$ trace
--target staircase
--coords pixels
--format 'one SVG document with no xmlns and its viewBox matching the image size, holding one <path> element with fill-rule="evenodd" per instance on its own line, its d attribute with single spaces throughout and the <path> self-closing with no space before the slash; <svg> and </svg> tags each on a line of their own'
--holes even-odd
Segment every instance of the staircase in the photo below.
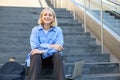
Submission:
<svg viewBox="0 0 120 80">
<path fill-rule="evenodd" d="M 65 65 L 64 66 L 65 70 L 65 74 L 69 74 L 72 73 L 74 66 L 74 62 L 79 61 L 85 61 L 84 67 L 83 68 L 82 75 L 74 80 L 120 80 L 120 72 L 119 65 L 118 63 L 110 62 L 110 57 L 109 53 L 102 53 L 101 50 L 101 45 L 97 45 L 96 43 L 96 39 L 90 37 L 90 33 L 88 32 L 84 32 L 84 29 L 78 21 L 73 20 L 73 17 L 71 13 L 65 9 L 58 8 L 54 8 L 55 11 L 57 16 L 58 21 L 58 25 L 62 28 L 64 36 L 65 43 L 64 46 L 63 57 Z M 8 61 L 9 57 L 14 56 L 16 57 L 16 61 L 22 64 L 24 64 L 26 55 L 30 51 L 29 38 L 31 31 L 32 28 L 37 25 L 37 21 L 38 19 L 39 13 L 42 8 L 38 8 L 16 7 L 2 7 L 1 5 L 0 10 L 0 56 L 0 66 L 4 64 L 4 63 Z M 52 80 L 51 74 L 46 76 L 48 77 L 44 76 L 43 77 L 41 80 Z M 48 72 L 44 73 L 47 74 Z"/>
<path fill-rule="evenodd" d="M 120 14 L 113 12 L 115 11 L 111 12 L 113 11 L 106 11 L 108 10 L 102 12 L 103 16 L 103 21 L 105 25 L 106 25 L 112 30 L 120 36 Z M 93 11 L 96 15 L 96 16 L 100 21 L 100 11 L 96 10 L 93 10 Z"/>
</svg>

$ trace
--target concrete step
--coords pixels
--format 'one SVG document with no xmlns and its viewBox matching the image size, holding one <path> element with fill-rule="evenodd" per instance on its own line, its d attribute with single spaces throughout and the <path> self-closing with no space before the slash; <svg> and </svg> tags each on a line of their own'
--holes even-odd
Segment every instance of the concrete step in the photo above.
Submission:
<svg viewBox="0 0 120 80">
<path fill-rule="evenodd" d="M 78 40 L 82 38 L 90 38 L 90 33 L 88 32 L 83 33 L 85 32 L 79 32 L 81 33 L 63 33 L 63 34 L 66 39 L 73 40 Z"/>
<path fill-rule="evenodd" d="M 92 63 L 84 63 L 83 70 L 82 71 L 82 75 L 86 75 L 90 74 L 88 75 L 93 74 L 100 74 L 107 73 L 105 74 L 110 73 L 119 73 L 120 72 L 119 67 L 119 63 L 104 62 L 99 62 L 95 63 L 94 62 Z M 64 66 L 65 74 L 72 74 L 74 67 L 74 63 L 64 63 Z M 41 73 L 44 74 L 48 73 L 46 74 L 49 75 L 50 75 L 50 73 L 54 72 L 51 70 L 53 69 L 48 68 L 44 68 L 43 71 L 45 71 Z M 5 63 L 1 64 L 0 63 L 0 68 L 3 64 Z M 49 70 L 49 73 L 48 72 Z"/>
<path fill-rule="evenodd" d="M 109 73 L 107 74 L 97 74 L 87 75 L 83 75 L 80 77 L 72 80 L 120 80 L 120 73 Z"/>
<path fill-rule="evenodd" d="M 20 24 L 21 23 L 21 24 L 29 24 L 29 23 L 33 25 L 39 25 L 37 24 L 37 21 L 31 21 L 30 19 L 26 21 L 26 20 L 18 20 L 16 19 L 16 20 L 11 20 L 11 21 L 9 20 L 10 21 L 2 20 L 2 21 L 0 21 L 0 24 L 5 24 L 5 21 L 7 24 L 14 24 L 15 23 L 15 24 Z M 62 21 L 62 22 L 58 22 L 58 26 L 81 26 L 81 23 L 77 23 L 77 22 L 73 23 L 72 22 L 64 22 Z M 31 22 L 31 23 L 30 23 Z"/>
<path fill-rule="evenodd" d="M 23 12 L 32 11 L 36 11 L 40 12 L 43 8 L 31 7 L 19 7 L 5 6 L 0 6 L 0 11 L 4 11 L 13 12 Z M 63 12 L 67 10 L 64 8 L 54 8 L 52 9 L 59 12 Z"/>
<path fill-rule="evenodd" d="M 110 23 L 110 24 L 114 23 L 112 24 L 116 23 L 120 23 L 120 20 L 118 19 L 112 18 L 110 19 L 103 19 L 106 21 Z"/>
<path fill-rule="evenodd" d="M 107 13 L 103 13 L 102 17 L 103 15 L 103 19 L 115 19 L 115 17 L 113 16 L 109 16 L 111 15 Z M 96 12 L 94 13 L 98 18 L 99 20 L 100 18 L 100 13 L 98 12 L 97 14 Z M 94 12 L 94 11 L 93 10 L 93 12 Z"/>
<path fill-rule="evenodd" d="M 110 21 L 106 21 L 106 22 L 108 26 L 108 27 L 113 28 L 119 28 L 120 23 L 115 21 L 114 22 L 115 18 L 112 23 L 112 21 L 108 22 Z"/>
<path fill-rule="evenodd" d="M 1 44 L 0 45 L 1 46 L 7 45 L 5 46 L 9 45 L 20 46 L 24 46 L 22 45 L 27 46 L 29 46 L 30 45 L 29 38 L 23 39 L 25 38 L 9 38 L 5 37 L 7 38 L 1 38 L 0 41 Z M 89 38 L 76 40 L 72 41 L 74 40 L 70 40 L 66 38 L 64 38 L 64 46 L 76 46 L 87 45 L 96 45 L 96 39 L 94 38 Z M 79 44 L 80 45 L 78 45 L 78 44 Z"/>
<path fill-rule="evenodd" d="M 9 62 L 9 58 L 14 56 L 15 57 L 17 62 L 21 63 L 25 63 L 26 55 L 22 55 L 18 53 L 20 52 L 16 53 L 15 55 L 9 55 L 11 54 L 5 55 L 0 56 L 0 63 L 3 64 L 7 62 L 8 60 Z"/>
<path fill-rule="evenodd" d="M 111 65 L 104 66 L 104 68 L 102 69 L 101 68 L 97 68 L 97 69 L 100 73 L 97 73 L 96 72 L 91 74 L 84 74 L 82 73 L 82 75 L 80 77 L 78 77 L 72 80 L 119 80 L 120 79 L 120 73 L 117 73 L 117 71 L 116 72 L 113 72 L 114 70 L 111 70 L 111 68 L 113 69 L 113 67 L 109 67 L 109 68 L 107 68 L 108 66 L 113 66 L 113 64 Z M 46 75 L 42 75 L 42 79 L 39 80 L 44 80 L 44 79 L 47 79 L 49 78 L 52 79 L 53 76 L 51 76 L 51 74 L 46 76 Z M 72 71 L 71 68 L 69 67 L 69 71 L 71 71 L 72 74 Z M 105 69 L 107 69 L 108 70 L 108 72 L 105 72 L 106 70 Z M 101 67 L 103 67 L 104 64 L 103 63 Z M 90 72 L 94 71 L 94 70 L 90 70 Z M 65 71 L 66 71 L 66 68 L 65 68 Z M 84 68 L 83 68 L 83 71 L 84 71 Z M 70 73 L 67 73 L 67 74 L 70 74 Z M 85 67 L 86 65 L 84 65 Z M 47 71 L 48 73 L 49 71 Z M 95 67 L 94 68 L 96 69 Z M 102 71 L 104 71 L 102 72 Z M 43 78 L 45 78 L 43 79 Z M 94 65 L 95 66 L 95 65 Z M 68 69 L 68 68 L 67 68 Z M 114 68 L 115 69 L 115 68 Z M 65 72 L 66 73 L 66 72 Z M 67 79 L 68 80 L 68 79 Z M 71 80 L 71 79 L 70 80 Z"/>
<path fill-rule="evenodd" d="M 2 18 L 0 20 L 2 24 L 4 21 L 11 22 L 12 21 L 18 22 L 22 20 L 26 21 L 24 22 L 28 21 L 26 22 L 32 21 L 30 22 L 38 20 L 39 14 L 36 18 L 36 16 L 31 17 L 33 16 L 10 16 L 8 17 L 4 16 L 0 16 Z M 65 18 L 69 19 L 73 19 L 73 16 L 69 15 L 56 15 L 57 18 L 61 19 L 65 19 Z M 23 17 L 24 17 L 24 18 L 23 19 Z M 11 21 L 9 21 L 9 20 L 10 20 Z M 15 20 L 16 20 L 17 21 L 15 21 Z"/>
<path fill-rule="evenodd" d="M 120 25 L 119 27 L 120 23 L 111 23 L 113 24 L 108 24 L 111 29 L 115 30 L 119 29 L 117 30 L 120 30 Z"/>
<path fill-rule="evenodd" d="M 75 53 L 78 53 L 79 54 L 79 52 L 84 53 L 84 52 L 101 52 L 100 50 L 101 50 L 101 46 L 98 45 L 86 46 L 87 45 L 79 46 L 78 48 L 77 46 L 73 46 L 74 47 L 66 46 L 64 47 L 64 51 L 63 52 L 68 54 L 69 53 L 70 54 L 73 52 L 75 54 Z M 0 51 L 1 53 L 6 53 L 9 52 L 12 53 L 12 52 L 15 52 L 18 53 L 19 52 L 20 53 L 22 51 L 22 52 L 27 52 L 28 51 L 29 52 L 30 51 L 30 46 L 14 46 L 14 45 L 6 46 L 5 44 L 4 46 L 0 46 L 1 51 Z M 71 50 L 70 50 L 71 49 Z M 78 49 L 78 50 L 77 49 Z M 19 51 L 20 51 L 20 52 Z"/>
<path fill-rule="evenodd" d="M 22 17 L 28 17 L 29 19 L 30 15 L 32 17 L 39 17 L 40 13 L 40 11 L 24 11 L 24 9 L 21 13 L 21 11 L 14 12 L 16 11 L 8 11 L 10 12 L 2 10 L 1 10 L 0 14 L 1 18 L 3 16 L 4 17 L 8 16 L 13 17 L 21 16 Z M 71 16 L 72 18 L 73 14 L 71 12 L 66 10 L 67 11 L 62 12 L 64 11 L 59 12 L 61 11 L 55 11 L 56 16 L 61 15 L 62 17 L 62 15 L 66 16 L 64 15 L 69 16 Z M 25 16 L 26 15 L 28 16 Z"/>
<path fill-rule="evenodd" d="M 82 71 L 82 75 L 89 74 L 100 74 L 107 73 L 105 74 L 110 73 L 119 73 L 120 71 L 119 67 L 119 63 L 109 62 L 94 62 L 92 63 L 84 63 L 83 70 Z M 64 65 L 65 69 L 63 70 L 65 70 L 65 74 L 72 74 L 74 67 L 74 63 L 64 63 L 65 67 Z"/>
<path fill-rule="evenodd" d="M 97 54 L 89 55 L 85 54 L 87 55 L 71 55 L 73 56 L 69 55 L 71 56 L 66 55 L 68 56 L 63 55 L 63 58 L 65 62 L 70 62 L 68 63 L 79 61 L 85 60 L 83 61 L 88 62 L 109 62 L 110 60 L 110 55 L 108 54 Z M 74 54 L 74 53 L 73 52 L 73 54 Z M 88 56 L 89 56 L 89 57 L 88 58 Z"/>
<path fill-rule="evenodd" d="M 104 15 L 105 16 L 109 16 L 111 14 L 109 13 L 104 12 L 106 11 L 102 11 L 103 16 Z M 94 13 L 98 15 L 100 15 L 101 13 L 100 11 L 93 10 Z"/>
<path fill-rule="evenodd" d="M 116 18 L 113 16 L 108 15 L 108 16 L 103 15 L 103 20 L 107 20 L 114 19 Z M 99 18 L 100 20 L 100 15 Z"/>
<path fill-rule="evenodd" d="M 41 11 L 42 10 L 35 10 L 37 9 L 33 10 L 19 10 L 19 9 L 15 11 L 13 10 L 4 10 L 6 9 L 2 10 L 1 10 L 0 14 L 1 12 L 0 16 L 9 16 L 7 15 L 12 16 L 26 16 L 24 15 L 30 16 L 34 16 L 32 15 L 36 16 L 35 15 L 39 16 Z M 60 10 L 62 11 L 58 10 L 60 11 L 55 11 L 56 15 L 71 15 L 72 17 L 72 13 L 71 12 L 67 10 L 64 11 Z"/>
<path fill-rule="evenodd" d="M 0 27 L 1 28 L 0 31 L 12 31 L 10 30 L 15 31 L 31 31 L 32 29 L 32 27 L 27 27 L 23 26 L 19 27 L 16 25 L 17 26 L 9 27 Z M 84 28 L 80 27 L 73 27 L 75 26 L 71 27 L 62 26 L 61 28 L 63 32 L 69 32 L 73 33 L 78 32 L 84 32 Z M 25 27 L 25 28 L 24 29 L 24 27 Z"/>
<path fill-rule="evenodd" d="M 6 14 L 6 16 L 10 14 L 10 16 L 14 16 L 15 13 L 15 17 L 17 15 L 29 15 L 27 16 L 32 15 L 39 15 L 41 11 L 40 9 L 38 10 L 36 9 L 32 10 L 28 10 L 20 9 L 22 10 L 18 9 L 14 10 L 11 9 L 7 10 L 3 9 L 3 11 L 2 9 L 0 13 L 2 14 L 0 14 L 1 16 L 5 16 Z M 55 10 L 55 14 L 61 15 L 64 14 L 67 15 L 65 14 L 72 15 L 72 13 L 70 11 L 66 10 L 62 11 L 64 10 L 59 11 L 61 10 L 57 11 L 59 10 Z M 60 14 L 61 12 L 62 14 Z M 12 14 L 14 15 L 11 15 Z"/>
<path fill-rule="evenodd" d="M 111 16 L 110 13 L 105 12 L 107 11 L 102 11 L 102 13 L 103 17 L 107 16 L 105 17 L 110 16 Z M 101 12 L 97 10 L 93 10 L 94 13 L 100 16 Z M 116 18 L 113 16 L 112 16 L 112 17 Z"/>
<path fill-rule="evenodd" d="M 89 47 L 87 46 L 85 47 L 64 47 L 63 54 L 64 55 L 72 55 L 72 54 L 76 55 L 80 54 L 84 54 L 87 53 L 85 54 L 89 53 L 91 54 L 92 53 L 100 53 L 101 51 L 101 46 L 93 46 Z"/>
<path fill-rule="evenodd" d="M 11 53 L 15 52 L 13 53 L 19 53 L 20 55 L 21 51 L 23 53 L 24 52 L 25 53 L 30 51 L 30 46 L 13 46 L 15 45 L 8 46 L 4 45 L 6 46 L 0 46 L 1 51 L 0 52 L 1 53 L 9 53 L 7 52 Z M 3 54 L 3 56 L 4 56 L 4 55 Z"/>
<path fill-rule="evenodd" d="M 89 79 L 88 80 L 90 79 L 88 78 L 93 78 L 89 80 L 91 80 L 94 79 L 95 80 L 94 78 L 96 77 L 96 80 L 100 80 L 98 77 L 107 78 L 109 78 L 112 73 L 113 75 L 111 76 L 115 75 L 113 76 L 118 76 L 119 75 L 118 70 L 119 70 L 118 67 L 118 63 L 112 63 L 106 62 L 108 63 L 96 63 L 88 64 L 90 63 L 85 63 L 83 68 L 82 75 L 81 76 L 74 79 L 72 80 L 81 80 L 81 79 L 85 80 Z M 75 65 L 69 65 L 69 63 L 67 64 L 65 64 L 65 69 L 64 67 L 65 73 L 66 74 L 72 74 L 72 73 L 74 66 Z M 50 78 L 52 77 L 50 73 L 48 73 L 50 74 L 46 76 L 48 77 L 45 76 L 47 75 L 42 75 L 44 78 L 47 77 L 45 78 L 51 77 Z M 87 70 L 89 72 L 91 73 L 85 73 L 83 72 Z M 89 66 L 94 67 L 92 69 L 88 67 Z M 46 71 L 47 72 L 50 72 L 48 71 L 50 70 Z M 96 66 L 99 65 L 99 67 Z M 93 72 L 96 71 L 98 72 Z M 98 76 L 94 76 L 95 75 L 96 75 Z M 86 69 L 85 67 L 86 65 Z M 107 69 L 107 73 L 106 71 Z M 105 75 L 107 76 L 104 76 Z"/>
<path fill-rule="evenodd" d="M 85 75 L 81 75 L 81 76 L 74 79 L 71 80 L 73 80 L 120 80 L 120 74 L 118 73 L 112 73 L 110 74 L 99 74 Z M 52 80 L 54 79 L 52 78 L 48 76 L 49 77 L 43 77 L 46 79 L 44 79 L 43 78 L 39 80 Z M 70 80 L 72 79 L 65 79 L 68 80 Z M 95 78 L 95 76 L 96 76 L 96 77 Z M 26 79 L 25 78 L 25 80 L 26 80 Z M 28 79 L 27 78 L 27 80 L 28 80 Z"/>
<path fill-rule="evenodd" d="M 69 57 L 69 56 L 101 55 L 102 54 L 104 55 L 105 54 L 109 55 L 109 53 L 102 53 L 102 52 L 80 52 L 79 53 L 78 52 L 73 54 L 72 53 L 63 53 L 63 57 L 66 57 L 67 56 Z M 16 55 L 17 54 L 17 55 L 27 55 L 30 51 L 26 51 L 26 52 L 19 52 L 19 53 L 18 52 L 16 53 L 16 52 L 4 52 L 4 53 L 0 52 L 1 55 L 9 55 L 10 56 L 11 55 L 12 56 L 12 55 Z M 66 50 L 64 49 L 65 50 L 64 52 L 65 52 Z M 18 54 L 17 54 L 18 53 Z"/>
<path fill-rule="evenodd" d="M 22 17 L 20 18 L 24 17 L 30 19 L 30 18 L 37 19 L 38 19 L 40 14 L 36 12 L 32 12 L 24 13 L 18 12 L 20 13 L 16 12 L 18 13 L 14 12 L 12 12 L 6 13 L 5 11 L 1 11 L 0 13 L 0 17 L 5 18 L 6 19 L 8 15 L 9 17 L 14 19 L 14 17 Z M 64 12 L 54 12 L 56 13 L 56 17 L 58 17 L 65 16 L 63 17 L 67 16 L 69 20 L 70 19 L 74 19 L 72 18 L 73 16 L 70 12 L 66 11 Z M 37 14 L 34 14 L 35 13 Z M 26 15 L 27 15 L 27 16 L 26 17 Z"/>
<path fill-rule="evenodd" d="M 63 59 L 64 59 L 64 62 L 70 62 L 70 63 L 76 62 L 76 61 L 82 61 L 82 60 L 86 62 L 109 62 L 110 61 L 110 57 L 109 54 L 96 54 L 96 55 L 95 54 L 94 55 L 85 55 L 84 53 L 83 55 L 79 55 L 79 54 L 75 56 L 74 54 L 73 56 L 68 56 L 68 55 L 65 56 L 63 52 Z M 16 61 L 18 61 L 19 63 L 23 63 L 25 61 L 27 53 L 29 53 L 30 51 L 28 52 L 26 51 L 26 53 L 22 54 L 18 51 L 18 52 L 16 52 L 16 54 L 13 55 L 8 52 L 8 53 L 0 56 L 0 63 L 4 63 L 9 60 L 10 57 L 14 56 L 14 57 L 16 57 Z M 19 52 L 19 53 L 18 52 Z M 88 57 L 89 56 L 89 57 Z"/>
<path fill-rule="evenodd" d="M 26 31 L 28 32 L 24 31 L 0 31 L 0 38 L 23 38 L 28 39 L 30 37 L 31 31 Z M 90 38 L 90 33 L 88 32 L 86 33 L 82 32 L 76 33 L 66 32 L 68 33 L 64 32 L 63 33 L 63 34 L 66 39 L 75 40 L 73 39 L 78 40 L 82 38 Z M 13 35 L 14 34 L 16 35 Z"/>
<path fill-rule="evenodd" d="M 12 16 L 7 17 L 5 16 L 0 16 L 1 17 L 0 21 L 2 21 L 0 23 L 4 23 L 5 25 L 4 21 L 6 21 L 10 23 L 10 22 L 19 23 L 17 22 L 23 23 L 24 23 L 24 24 L 30 22 L 28 23 L 33 24 L 37 23 L 38 19 L 39 16 L 27 16 L 26 18 L 26 14 L 25 16 Z M 58 23 L 63 22 L 67 22 L 78 23 L 78 21 L 74 20 L 73 19 L 70 15 L 70 18 L 69 15 L 65 16 L 66 15 L 62 16 L 64 15 L 58 15 L 57 19 Z M 24 22 L 23 21 L 22 22 L 23 18 L 24 17 Z M 10 21 L 9 22 L 9 20 L 10 20 Z M 8 23 L 7 22 L 7 24 L 8 24 Z"/>
<path fill-rule="evenodd" d="M 0 26 L 1 29 L 0 30 L 4 31 L 8 30 L 12 30 L 10 29 L 15 30 L 22 30 L 22 31 L 26 30 L 26 31 L 30 30 L 31 31 L 33 27 L 39 25 L 37 24 L 38 25 L 33 24 L 29 24 L 23 23 L 25 24 L 21 23 L 23 24 L 19 23 L 9 23 L 11 24 L 7 23 L 1 23 Z M 72 28 L 78 28 L 78 29 L 82 27 L 81 25 L 77 26 L 76 24 L 76 26 L 68 25 L 69 26 L 65 25 L 66 26 L 62 25 L 64 26 L 60 26 L 58 27 L 65 28 L 63 27 Z M 62 20 L 63 20 L 63 19 L 62 18 Z M 69 22 L 69 19 L 68 20 Z"/>
<path fill-rule="evenodd" d="M 84 28 L 80 27 L 61 27 L 64 34 L 65 32 L 68 33 L 66 32 L 77 33 L 84 32 Z M 20 31 L 31 31 L 33 29 L 26 27 L 28 28 L 23 28 L 17 27 L 19 28 L 15 27 L 5 27 L 7 28 L 3 27 L 5 28 L 0 27 L 1 28 L 2 28 L 0 31 L 4 32 L 5 30 L 5 32 L 9 31 L 7 32 L 12 31 L 17 31 L 15 32 Z"/>
<path fill-rule="evenodd" d="M 77 44 L 82 45 L 95 45 L 96 43 L 96 39 L 94 38 L 82 38 L 78 40 L 73 39 L 75 40 L 70 40 L 65 37 L 64 38 L 65 44 L 68 44 L 69 46 L 69 43 L 73 45 L 79 45 Z"/>
<path fill-rule="evenodd" d="M 120 28 L 119 24 L 120 26 L 119 22 L 118 24 L 114 23 L 115 24 L 109 24 L 109 28 L 119 35 L 120 35 Z"/>
<path fill-rule="evenodd" d="M 119 80 L 120 78 L 120 73 L 106 73 L 104 74 L 93 74 L 89 75 L 91 74 L 85 75 L 81 75 L 81 76 L 74 79 L 71 80 L 73 80 Z M 41 79 L 39 80 L 53 80 L 53 76 L 50 75 L 46 76 L 43 75 Z M 65 79 L 68 80 L 70 80 L 72 79 Z"/>
<path fill-rule="evenodd" d="M 115 16 L 116 19 L 120 19 L 120 15 L 119 12 L 113 11 L 106 11 L 107 14 L 108 12 L 111 16 Z"/>
<path fill-rule="evenodd" d="M 108 24 L 110 28 L 118 28 L 119 30 L 120 26 L 119 28 L 120 23 L 118 22 L 116 23 L 115 21 L 114 23 Z"/>
</svg>

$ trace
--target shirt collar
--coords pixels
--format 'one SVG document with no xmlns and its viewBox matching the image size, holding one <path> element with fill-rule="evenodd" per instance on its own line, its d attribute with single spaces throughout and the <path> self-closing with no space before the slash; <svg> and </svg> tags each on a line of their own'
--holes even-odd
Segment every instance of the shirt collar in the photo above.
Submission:
<svg viewBox="0 0 120 80">
<path fill-rule="evenodd" d="M 55 26 L 54 26 L 50 28 L 49 31 L 54 30 L 52 31 L 56 31 L 56 30 Z M 43 30 L 43 28 L 40 24 L 38 27 L 39 30 Z"/>
</svg>

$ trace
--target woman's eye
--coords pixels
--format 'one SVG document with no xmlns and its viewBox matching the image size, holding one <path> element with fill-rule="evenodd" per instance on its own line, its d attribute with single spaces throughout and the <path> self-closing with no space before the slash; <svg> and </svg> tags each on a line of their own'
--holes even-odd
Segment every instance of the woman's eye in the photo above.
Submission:
<svg viewBox="0 0 120 80">
<path fill-rule="evenodd" d="M 50 17 L 52 17 L 52 14 L 49 14 Z"/>
<path fill-rule="evenodd" d="M 44 14 L 44 16 L 47 16 L 47 14 Z"/>
<path fill-rule="evenodd" d="M 54 15 L 45 13 L 44 15 L 43 13 L 43 16 L 47 16 L 52 17 Z"/>
</svg>

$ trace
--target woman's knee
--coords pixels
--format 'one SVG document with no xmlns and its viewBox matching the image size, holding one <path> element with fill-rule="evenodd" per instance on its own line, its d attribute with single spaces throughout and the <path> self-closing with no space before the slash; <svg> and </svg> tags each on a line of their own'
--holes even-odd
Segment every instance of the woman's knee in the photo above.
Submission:
<svg viewBox="0 0 120 80">
<path fill-rule="evenodd" d="M 62 58 L 62 55 L 59 53 L 55 53 L 54 55 L 55 57 L 59 57 Z"/>
<path fill-rule="evenodd" d="M 55 53 L 54 56 L 53 60 L 54 59 L 55 60 L 62 61 L 63 58 L 61 54 L 57 53 Z"/>
<path fill-rule="evenodd" d="M 33 54 L 35 55 L 31 55 L 30 59 L 31 57 L 31 60 L 41 60 L 41 55 L 39 54 Z"/>
</svg>

